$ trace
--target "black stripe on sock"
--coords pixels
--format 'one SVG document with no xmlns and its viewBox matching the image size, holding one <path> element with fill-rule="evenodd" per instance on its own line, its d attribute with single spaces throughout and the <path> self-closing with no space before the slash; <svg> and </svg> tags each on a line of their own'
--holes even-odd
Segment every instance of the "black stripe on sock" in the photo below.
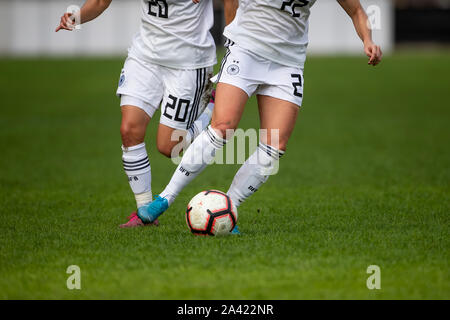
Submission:
<svg viewBox="0 0 450 320">
<path fill-rule="evenodd" d="M 129 168 L 132 169 L 138 167 L 140 167 L 144 165 L 148 165 L 149 163 L 148 159 L 147 161 L 143 162 L 139 164 L 133 165 L 123 164 L 123 165 L 125 169 Z"/>
<path fill-rule="evenodd" d="M 208 128 L 207 129 L 206 131 L 209 137 L 211 142 L 216 148 L 220 148 L 224 146 L 226 143 L 227 142 L 223 139 L 220 139 L 220 140 L 216 137 L 214 133 L 211 132 L 212 129 Z"/>
<path fill-rule="evenodd" d="M 265 145 L 267 144 L 260 143 L 259 146 L 260 149 L 265 152 L 270 156 L 276 160 L 280 159 L 284 152 L 281 151 L 269 145 Z"/>
<path fill-rule="evenodd" d="M 132 171 L 137 171 L 148 168 L 149 166 L 150 168 L 150 164 L 149 163 L 145 165 L 137 168 L 133 168 L 131 169 L 123 167 L 125 168 L 123 169 L 127 172 Z"/>
<path fill-rule="evenodd" d="M 271 157 L 273 157 L 271 151 L 263 146 L 264 145 L 260 145 L 259 147 L 261 151 L 265 152 L 267 154 Z"/>
<path fill-rule="evenodd" d="M 139 160 L 133 161 L 126 161 L 122 159 L 123 163 L 126 164 L 137 164 L 141 162 L 143 162 L 147 160 L 148 160 L 148 156 L 147 156 L 144 158 Z"/>
<path fill-rule="evenodd" d="M 209 138 L 211 143 L 216 147 L 217 147 L 217 143 L 215 142 L 215 138 L 211 133 L 208 128 L 206 131 L 206 132 Z"/>
</svg>

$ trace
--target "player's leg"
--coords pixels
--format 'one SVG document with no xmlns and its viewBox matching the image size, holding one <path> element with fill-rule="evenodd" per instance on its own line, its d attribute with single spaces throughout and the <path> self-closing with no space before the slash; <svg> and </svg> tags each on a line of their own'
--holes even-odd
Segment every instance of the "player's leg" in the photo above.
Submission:
<svg viewBox="0 0 450 320">
<path fill-rule="evenodd" d="M 122 120 L 120 130 L 122 141 L 122 157 L 123 167 L 128 179 L 130 187 L 135 197 L 137 208 L 141 208 L 149 204 L 152 200 L 151 177 L 151 168 L 144 140 L 148 124 L 151 119 L 150 115 L 141 108 L 146 103 L 132 97 L 122 96 Z M 142 226 L 145 224 L 137 217 L 137 212 L 133 212 L 128 218 L 128 222 L 119 226 L 123 228 Z M 154 221 L 153 224 L 157 225 L 159 221 Z"/>
<path fill-rule="evenodd" d="M 231 185 L 227 193 L 230 197 L 233 203 L 238 206 L 255 192 L 266 182 L 270 175 L 274 174 L 278 167 L 278 161 L 285 152 L 287 143 L 295 125 L 299 108 L 296 104 L 288 101 L 268 96 L 258 95 L 258 104 L 260 116 L 260 126 L 267 135 L 263 134 L 260 138 L 260 142 L 258 147 L 255 152 L 251 155 L 241 167 L 235 176 Z"/>
<path fill-rule="evenodd" d="M 143 213 L 139 212 L 139 217 L 145 222 L 152 222 L 167 209 L 184 187 L 188 185 L 191 181 L 201 173 L 204 169 L 214 158 L 216 151 L 225 145 L 228 137 L 226 135 L 228 129 L 236 129 L 242 115 L 244 108 L 249 96 L 246 92 L 239 88 L 225 83 L 219 83 L 217 87 L 216 96 L 216 100 L 211 125 L 197 137 L 185 152 L 181 161 L 167 186 L 160 195 L 160 197 L 149 206 L 147 212 Z"/>
<path fill-rule="evenodd" d="M 138 209 L 148 204 L 152 201 L 151 178 L 151 171 L 150 162 L 144 141 L 147 126 L 157 108 L 162 97 L 162 87 L 160 79 L 158 77 L 158 70 L 159 66 L 149 64 L 133 57 L 129 57 L 126 61 L 120 77 L 119 87 L 117 93 L 121 99 L 122 120 L 120 130 L 122 141 L 122 157 L 123 167 L 128 179 L 130 187 L 134 195 Z M 121 227 L 131 227 L 143 224 L 137 218 L 136 212 L 129 217 L 129 222 Z"/>
<path fill-rule="evenodd" d="M 235 130 L 241 118 L 246 103 L 248 99 L 248 95 L 241 89 L 231 85 L 223 83 L 219 83 L 217 87 L 216 105 L 214 109 L 211 124 L 208 128 L 199 135 L 185 153 L 178 167 L 171 180 L 161 195 L 167 199 L 170 205 L 182 189 L 200 173 L 213 159 L 217 150 L 224 146 L 226 142 L 230 137 L 226 136 L 228 130 Z"/>
<path fill-rule="evenodd" d="M 262 135 L 258 148 L 242 166 L 236 175 L 232 183 L 228 192 L 233 202 L 238 206 L 246 199 L 256 192 L 263 183 L 267 181 L 268 177 L 278 171 L 278 161 L 285 151 L 287 143 L 294 128 L 298 114 L 299 108 L 302 104 L 303 94 L 303 70 L 270 62 L 268 69 L 268 76 L 265 80 L 265 84 L 260 86 L 257 91 L 258 104 L 260 116 L 260 126 L 267 134 L 267 136 Z"/>
<path fill-rule="evenodd" d="M 160 153 L 168 157 L 178 156 L 182 148 L 175 148 L 177 145 L 182 147 L 189 144 L 206 128 L 210 121 L 214 104 L 212 97 L 213 84 L 209 80 L 212 75 L 212 67 L 207 67 L 191 70 L 180 70 L 169 68 L 162 68 L 162 77 L 164 85 L 164 96 L 161 107 L 161 117 L 157 137 L 157 146 Z"/>
<path fill-rule="evenodd" d="M 178 154 L 173 154 L 173 150 L 181 150 L 182 148 L 175 149 L 179 144 L 183 144 L 186 135 L 186 131 L 176 129 L 160 123 L 158 127 L 156 141 L 157 148 L 160 153 L 166 157 L 171 158 L 178 155 L 179 152 L 175 152 Z"/>
<path fill-rule="evenodd" d="M 159 152 L 167 157 L 172 158 L 180 155 L 181 151 L 187 147 L 201 132 L 205 130 L 210 123 L 215 104 L 214 100 L 215 92 L 213 89 L 209 102 L 204 110 L 196 120 L 191 125 L 187 130 L 178 130 L 161 123 L 159 125 L 157 133 L 157 147 Z"/>
<path fill-rule="evenodd" d="M 214 158 L 216 151 L 224 145 L 229 137 L 226 136 L 228 129 L 235 129 L 240 121 L 245 105 L 249 97 L 254 93 L 257 88 L 259 83 L 246 77 L 240 76 L 251 70 L 259 70 L 258 61 L 254 61 L 247 54 L 235 46 L 230 46 L 222 62 L 221 69 L 218 75 L 215 104 L 211 125 L 199 135 L 185 152 L 180 163 L 167 186 L 157 199 L 150 204 L 146 213 L 141 218 L 145 221 L 153 221 L 166 210 L 185 186 L 203 171 L 203 170 Z M 243 69 L 243 73 L 238 72 Z"/>
<path fill-rule="evenodd" d="M 144 140 L 148 123 L 150 122 L 151 118 L 145 111 L 138 107 L 130 104 L 126 104 L 121 107 L 122 114 L 122 118 L 120 130 L 122 141 L 122 156 L 123 166 L 131 188 L 134 194 L 138 208 L 152 201 L 151 182 L 151 168 Z M 124 101 L 134 98 L 124 96 L 122 99 L 125 103 L 133 103 Z"/>
</svg>

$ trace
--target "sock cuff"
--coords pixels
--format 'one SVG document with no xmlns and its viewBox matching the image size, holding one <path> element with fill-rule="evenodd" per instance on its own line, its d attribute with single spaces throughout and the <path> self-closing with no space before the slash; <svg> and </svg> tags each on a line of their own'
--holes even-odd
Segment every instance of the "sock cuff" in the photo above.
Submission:
<svg viewBox="0 0 450 320">
<path fill-rule="evenodd" d="M 127 175 L 132 175 L 144 173 L 150 170 L 150 164 L 148 156 L 145 147 L 145 143 L 141 143 L 141 144 L 127 148 L 122 146 L 123 152 L 122 160 L 124 169 Z"/>
<path fill-rule="evenodd" d="M 213 126 L 209 125 L 206 130 L 206 133 L 210 141 L 216 149 L 222 148 L 227 142 L 227 140 L 220 137 L 212 127 Z"/>
<path fill-rule="evenodd" d="M 271 157 L 275 160 L 278 160 L 284 155 L 285 151 L 280 150 L 273 147 L 264 143 L 260 142 L 258 148 L 259 146 L 259 149 Z"/>
<path fill-rule="evenodd" d="M 143 142 L 139 144 L 134 146 L 128 147 L 126 147 L 122 145 L 122 147 L 121 147 L 123 152 L 129 152 L 138 150 L 144 148 L 145 150 L 145 142 Z"/>
</svg>

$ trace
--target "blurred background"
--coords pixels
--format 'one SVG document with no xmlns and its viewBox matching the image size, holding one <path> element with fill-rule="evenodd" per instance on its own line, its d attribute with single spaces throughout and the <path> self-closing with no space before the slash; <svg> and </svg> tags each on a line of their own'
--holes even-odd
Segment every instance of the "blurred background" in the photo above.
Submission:
<svg viewBox="0 0 450 320">
<path fill-rule="evenodd" d="M 59 17 L 71 6 L 82 6 L 83 0 L 0 0 L 0 54 L 5 56 L 26 55 L 30 56 L 41 55 L 63 56 L 89 55 L 112 56 L 125 55 L 133 35 L 138 30 L 140 21 L 140 1 L 134 0 L 113 1 L 111 7 L 95 21 L 82 26 L 82 29 L 70 34 L 63 32 L 55 33 L 54 30 L 59 21 Z M 440 44 L 448 45 L 450 41 L 450 0 L 362 0 L 363 5 L 369 14 L 374 31 L 374 38 L 381 45 L 385 52 L 390 52 L 399 46 L 415 44 L 425 45 Z M 326 54 L 347 53 L 360 53 L 361 44 L 354 31 L 351 22 L 335 0 L 319 0 L 312 9 L 310 33 L 310 53 Z M 218 44 L 224 43 L 221 34 L 224 24 L 221 0 L 215 0 L 216 23 L 213 32 Z"/>
</svg>

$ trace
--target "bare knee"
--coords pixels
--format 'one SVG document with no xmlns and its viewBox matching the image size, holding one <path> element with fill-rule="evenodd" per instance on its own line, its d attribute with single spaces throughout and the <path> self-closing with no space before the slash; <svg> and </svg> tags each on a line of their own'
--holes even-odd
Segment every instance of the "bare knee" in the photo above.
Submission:
<svg viewBox="0 0 450 320">
<path fill-rule="evenodd" d="M 129 147 L 127 146 L 131 146 L 139 144 L 143 142 L 145 137 L 146 126 L 140 125 L 137 124 L 130 121 L 122 121 L 120 129 L 121 136 L 123 145 Z"/>
<path fill-rule="evenodd" d="M 172 154 L 173 146 L 165 143 L 159 143 L 158 141 L 157 146 L 157 148 L 159 152 L 163 155 L 168 158 L 172 158 Z"/>
</svg>

